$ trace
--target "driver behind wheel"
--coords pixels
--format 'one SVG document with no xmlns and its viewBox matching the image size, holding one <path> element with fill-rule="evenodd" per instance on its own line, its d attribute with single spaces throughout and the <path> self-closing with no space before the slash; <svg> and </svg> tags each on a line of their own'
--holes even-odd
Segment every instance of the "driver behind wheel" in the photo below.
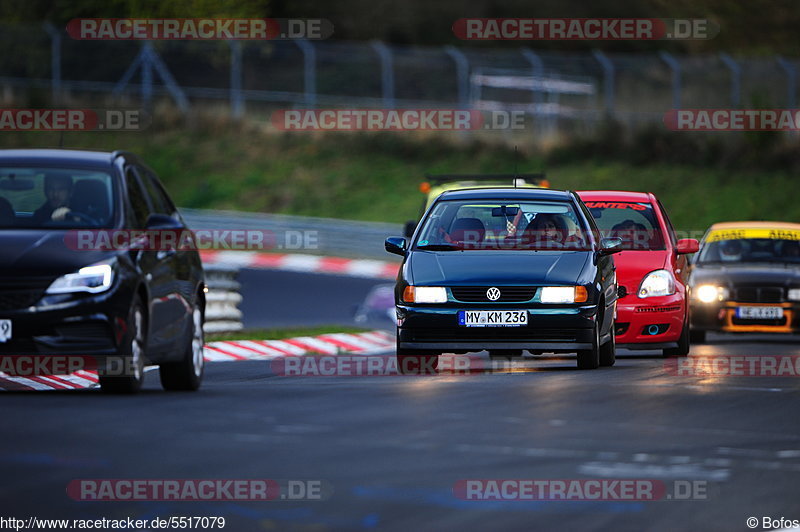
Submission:
<svg viewBox="0 0 800 532">
<path fill-rule="evenodd" d="M 61 174 L 46 174 L 44 182 L 44 192 L 46 199 L 44 203 L 33 213 L 33 220 L 37 223 L 43 223 L 49 221 L 63 221 L 66 215 L 71 210 L 67 207 L 72 196 L 73 185 L 73 181 L 70 176 Z"/>
</svg>

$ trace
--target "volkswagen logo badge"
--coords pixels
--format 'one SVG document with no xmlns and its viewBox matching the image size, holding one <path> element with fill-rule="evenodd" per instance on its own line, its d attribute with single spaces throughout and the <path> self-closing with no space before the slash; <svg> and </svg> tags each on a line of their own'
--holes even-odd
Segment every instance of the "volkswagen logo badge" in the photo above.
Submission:
<svg viewBox="0 0 800 532">
<path fill-rule="evenodd" d="M 501 297 L 501 293 L 499 289 L 495 287 L 492 287 L 487 290 L 486 295 L 487 299 L 491 301 L 496 301 Z"/>
</svg>

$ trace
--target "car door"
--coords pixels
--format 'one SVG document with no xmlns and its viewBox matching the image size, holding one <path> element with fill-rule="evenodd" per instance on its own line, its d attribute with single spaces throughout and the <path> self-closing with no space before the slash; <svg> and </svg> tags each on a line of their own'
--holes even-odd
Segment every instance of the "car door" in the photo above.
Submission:
<svg viewBox="0 0 800 532">
<path fill-rule="evenodd" d="M 172 272 L 169 257 L 165 257 L 162 251 L 153 246 L 158 242 L 148 238 L 136 252 L 134 258 L 137 267 L 142 274 L 149 293 L 150 301 L 146 303 L 148 307 L 148 336 L 147 353 L 150 358 L 161 358 L 168 352 L 172 342 L 171 329 L 170 295 L 173 291 Z M 125 167 L 126 193 L 131 210 L 130 229 L 145 230 L 148 218 L 153 210 L 140 178 L 140 172 L 133 164 Z"/>
<path fill-rule="evenodd" d="M 179 344 L 184 337 L 192 318 L 192 313 L 198 281 L 192 259 L 193 251 L 178 248 L 160 250 L 156 257 L 160 259 L 160 265 L 169 268 L 170 286 L 171 291 L 167 305 L 168 314 L 167 318 L 169 325 L 165 335 Z M 186 227 L 176 208 L 156 176 L 150 169 L 142 167 L 137 169 L 154 213 L 168 216 L 173 219 L 176 227 L 175 232 L 179 245 L 187 244 L 191 246 L 194 240 L 186 240 L 191 234 Z"/>
</svg>

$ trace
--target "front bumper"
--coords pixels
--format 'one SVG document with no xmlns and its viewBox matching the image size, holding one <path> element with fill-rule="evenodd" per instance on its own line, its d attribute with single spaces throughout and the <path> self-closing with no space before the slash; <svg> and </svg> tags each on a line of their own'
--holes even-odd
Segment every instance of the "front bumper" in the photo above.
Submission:
<svg viewBox="0 0 800 532">
<path fill-rule="evenodd" d="M 618 300 L 615 324 L 616 341 L 618 346 L 633 349 L 655 349 L 662 348 L 663 344 L 669 346 L 677 343 L 682 333 L 685 316 L 686 304 L 683 294 L 677 293 L 672 295 L 647 298 L 640 298 L 630 294 Z"/>
<path fill-rule="evenodd" d="M 706 304 L 698 302 L 691 302 L 691 325 L 692 329 L 709 331 L 759 333 L 800 333 L 800 303 L 767 303 L 763 304 L 751 303 L 741 303 L 733 301 L 724 301 L 726 302 Z M 761 320 L 741 319 L 736 317 L 736 308 L 745 306 L 756 307 L 783 307 L 783 318 L 775 320 Z"/>
<path fill-rule="evenodd" d="M 95 295 L 67 296 L 47 296 L 36 305 L 24 309 L 0 310 L 0 319 L 10 319 L 12 328 L 11 339 L 0 343 L 0 356 L 64 355 L 69 356 L 89 356 L 99 358 L 116 354 L 127 326 L 128 299 L 119 285 L 115 285 L 107 292 Z"/>
<path fill-rule="evenodd" d="M 518 327 L 466 327 L 458 325 L 458 310 L 479 310 L 468 305 L 457 308 L 437 308 L 433 306 L 414 306 L 398 305 L 396 309 L 398 320 L 398 348 L 439 352 L 471 352 L 485 350 L 517 349 L 540 350 L 559 352 L 573 352 L 580 349 L 593 348 L 595 319 L 598 311 L 595 305 L 549 308 L 526 308 L 502 305 L 482 306 L 480 310 L 528 310 L 528 325 Z"/>
</svg>

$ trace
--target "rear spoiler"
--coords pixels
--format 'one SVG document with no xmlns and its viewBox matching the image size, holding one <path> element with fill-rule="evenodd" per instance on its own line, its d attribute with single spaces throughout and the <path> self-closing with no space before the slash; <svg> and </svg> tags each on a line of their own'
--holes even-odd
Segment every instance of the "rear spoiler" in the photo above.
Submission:
<svg viewBox="0 0 800 532">
<path fill-rule="evenodd" d="M 430 174 L 426 174 L 425 179 L 432 185 L 436 185 L 447 182 L 468 181 L 483 181 L 508 182 L 511 186 L 518 182 L 515 180 L 521 180 L 525 183 L 545 187 L 549 187 L 549 183 L 546 177 L 545 173 L 529 173 L 525 174 L 440 174 L 434 175 Z"/>
</svg>

